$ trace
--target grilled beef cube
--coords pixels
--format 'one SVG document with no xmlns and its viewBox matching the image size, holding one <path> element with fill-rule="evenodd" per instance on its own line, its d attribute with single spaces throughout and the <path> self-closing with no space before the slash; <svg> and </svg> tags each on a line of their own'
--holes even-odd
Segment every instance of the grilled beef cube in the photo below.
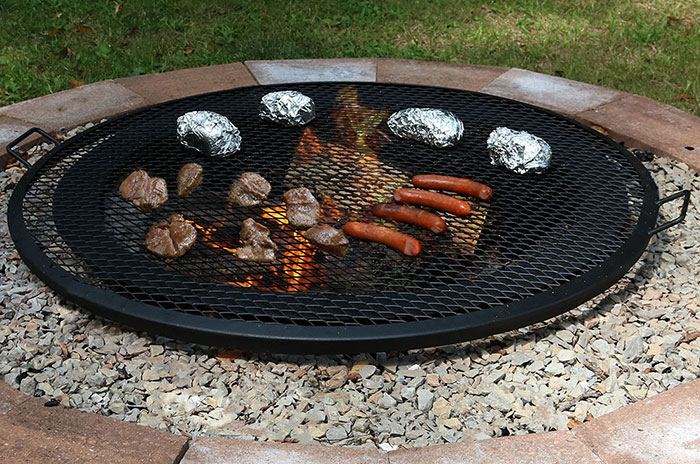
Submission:
<svg viewBox="0 0 700 464">
<path fill-rule="evenodd" d="M 168 198 L 167 189 L 167 185 L 164 179 L 160 178 L 152 178 L 143 170 L 138 170 L 131 173 L 120 185 L 120 194 L 124 199 L 145 210 L 156 209 L 165 204 Z"/>
<path fill-rule="evenodd" d="M 147 234 L 145 242 L 147 249 L 155 255 L 165 258 L 178 258 L 187 252 L 194 245 L 196 238 L 196 230 L 193 225 L 185 221 L 181 214 L 173 214 L 165 221 L 160 222 L 154 225 Z"/>
<path fill-rule="evenodd" d="M 328 225 L 324 224 L 312 228 L 308 230 L 303 234 L 305 238 L 315 245 L 321 250 L 341 257 L 347 254 L 349 246 L 349 242 L 343 232 Z"/>
<path fill-rule="evenodd" d="M 292 227 L 300 229 L 306 229 L 314 226 L 318 221 L 320 209 L 319 204 L 310 191 L 310 190 L 304 187 L 300 187 L 288 191 L 284 194 L 284 198 L 287 208 L 287 219 Z"/>
<path fill-rule="evenodd" d="M 177 184 L 177 192 L 178 196 L 183 197 L 188 196 L 198 187 L 202 180 L 202 166 L 196 163 L 188 163 L 183 166 L 178 173 Z"/>
<path fill-rule="evenodd" d="M 274 261 L 275 257 L 276 244 L 269 238 L 269 229 L 263 225 L 256 222 L 253 219 L 249 218 L 243 221 L 240 238 L 244 246 L 237 249 L 237 257 L 244 261 L 250 261 L 264 263 L 268 263 Z"/>
<path fill-rule="evenodd" d="M 232 186 L 228 196 L 228 201 L 237 205 L 244 207 L 250 207 L 259 205 L 262 201 L 266 199 L 271 189 L 270 183 L 257 173 L 249 172 L 245 172 L 241 176 Z"/>
</svg>

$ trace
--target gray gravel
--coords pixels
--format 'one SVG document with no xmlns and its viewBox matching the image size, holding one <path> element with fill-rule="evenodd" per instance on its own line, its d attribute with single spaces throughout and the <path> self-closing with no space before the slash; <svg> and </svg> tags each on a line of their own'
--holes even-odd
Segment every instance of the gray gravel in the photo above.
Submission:
<svg viewBox="0 0 700 464">
<path fill-rule="evenodd" d="M 697 316 L 700 233 L 697 197 L 693 198 L 685 223 L 660 234 L 632 270 L 608 292 L 566 314 L 537 325 L 470 343 L 408 352 L 352 356 L 292 356 L 247 354 L 187 344 L 134 332 L 81 311 L 46 288 L 22 263 L 9 237 L 5 215 L 8 197 L 23 171 L 16 168 L 0 174 L 0 289 L 0 378 L 27 394 L 55 399 L 68 406 L 186 435 L 232 436 L 251 439 L 379 447 L 385 450 L 569 428 L 696 378 L 700 368 L 700 321 Z M 664 196 L 684 188 L 700 189 L 700 178 L 683 164 L 666 159 L 646 163 Z M 677 215 L 678 205 L 662 209 L 663 219 Z"/>
</svg>

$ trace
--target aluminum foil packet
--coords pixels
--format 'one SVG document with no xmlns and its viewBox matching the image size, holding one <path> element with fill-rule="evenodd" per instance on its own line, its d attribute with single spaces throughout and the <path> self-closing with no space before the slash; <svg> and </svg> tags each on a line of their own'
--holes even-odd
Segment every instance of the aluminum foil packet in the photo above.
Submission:
<svg viewBox="0 0 700 464">
<path fill-rule="evenodd" d="M 459 142 L 463 133 L 463 123 L 454 113 L 444 110 L 428 108 L 407 108 L 394 113 L 388 118 L 388 125 L 392 132 L 399 137 L 419 141 L 429 145 L 441 148 L 453 146 Z"/>
<path fill-rule="evenodd" d="M 291 126 L 301 126 L 306 124 L 315 118 L 316 114 L 314 101 L 309 97 L 297 91 L 289 90 L 268 93 L 262 97 L 260 104 L 260 117 L 271 121 L 280 123 Z"/>
<path fill-rule="evenodd" d="M 501 165 L 510 170 L 520 174 L 535 173 L 542 173 L 550 166 L 551 158 L 551 146 L 541 138 L 524 131 L 517 131 L 504 127 L 499 127 L 490 133 L 487 143 L 492 165 Z"/>
<path fill-rule="evenodd" d="M 209 111 L 193 111 L 184 114 L 177 119 L 177 128 L 178 140 L 185 146 L 211 156 L 228 156 L 239 150 L 241 143 L 241 136 L 239 131 L 228 118 L 217 113 Z"/>
</svg>

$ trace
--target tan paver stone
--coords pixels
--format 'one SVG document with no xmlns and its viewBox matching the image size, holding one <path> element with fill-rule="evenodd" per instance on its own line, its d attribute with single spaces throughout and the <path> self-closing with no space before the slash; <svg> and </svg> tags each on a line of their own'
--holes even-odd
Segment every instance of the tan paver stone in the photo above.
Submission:
<svg viewBox="0 0 700 464">
<path fill-rule="evenodd" d="M 345 447 L 333 447 L 316 445 L 283 444 L 232 439 L 212 438 L 195 439 L 180 464 L 388 464 L 387 455 L 376 450 Z"/>
<path fill-rule="evenodd" d="M 0 171 L 5 169 L 9 156 L 6 150 L 7 144 L 28 130 L 33 127 L 31 124 L 8 117 L 0 116 Z"/>
<path fill-rule="evenodd" d="M 377 59 L 377 82 L 387 82 L 439 86 L 467 90 L 478 91 L 511 68 L 462 64 L 393 59 Z"/>
<path fill-rule="evenodd" d="M 15 407 L 28 400 L 30 398 L 11 386 L 4 381 L 0 381 L 0 416 L 5 414 Z"/>
<path fill-rule="evenodd" d="M 371 59 L 305 59 L 301 60 L 251 61 L 246 61 L 245 64 L 258 82 L 264 84 L 325 81 L 375 82 L 376 78 L 376 62 Z"/>
<path fill-rule="evenodd" d="M 31 398 L 12 408 L 8 413 L 0 416 L 0 463 L 42 463 L 47 462 L 124 464 L 128 463 L 173 464 L 183 454 L 188 438 L 94 414 L 85 413 L 60 406 L 51 408 L 43 406 L 45 399 Z"/>
<path fill-rule="evenodd" d="M 243 63 L 231 63 L 221 65 L 187 69 L 155 74 L 144 75 L 118 79 L 114 81 L 146 99 L 153 104 L 194 95 L 245 86 L 258 84 Z"/>
<path fill-rule="evenodd" d="M 389 453 L 389 460 L 391 464 L 420 464 L 424 463 L 437 464 L 604 464 L 595 454 L 569 432 L 549 432 L 543 433 L 508 437 L 489 440 L 432 446 L 408 450 L 394 451 Z"/>
<path fill-rule="evenodd" d="M 557 77 L 515 68 L 504 73 L 482 89 L 483 92 L 509 98 L 543 107 L 567 115 L 571 115 L 597 107 L 623 97 L 625 93 L 610 89 Z"/>
<path fill-rule="evenodd" d="M 97 122 L 102 118 L 114 116 L 144 106 L 148 103 L 145 99 L 113 81 L 108 80 L 36 98 L 0 108 L 0 116 L 7 116 L 29 122 L 47 131 L 52 131 L 64 127 L 69 129 L 88 122 Z"/>
<path fill-rule="evenodd" d="M 658 464 L 662 463 L 685 464 L 700 464 L 700 379 L 678 386 L 666 392 L 623 408 L 577 427 L 573 431 L 576 437 L 584 442 L 608 464 Z"/>
<path fill-rule="evenodd" d="M 624 98 L 576 115 L 576 118 L 585 123 L 601 126 L 609 132 L 611 136 L 631 147 L 644 149 L 683 161 L 693 168 L 696 172 L 700 172 L 700 118 L 672 107 L 642 96 L 629 95 Z"/>
</svg>

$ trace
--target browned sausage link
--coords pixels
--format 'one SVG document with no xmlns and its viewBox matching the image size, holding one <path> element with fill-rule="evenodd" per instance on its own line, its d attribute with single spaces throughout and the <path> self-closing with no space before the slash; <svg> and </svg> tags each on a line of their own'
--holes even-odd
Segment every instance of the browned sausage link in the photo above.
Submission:
<svg viewBox="0 0 700 464">
<path fill-rule="evenodd" d="M 471 210 L 470 205 L 466 202 L 448 195 L 427 191 L 415 189 L 400 188 L 395 191 L 394 196 L 394 200 L 399 203 L 405 203 L 414 204 L 431 207 L 438 210 L 448 212 L 462 217 L 470 214 Z"/>
<path fill-rule="evenodd" d="M 415 175 L 412 180 L 413 185 L 420 188 L 424 188 L 450 191 L 463 194 L 487 201 L 491 199 L 492 195 L 492 189 L 485 185 L 465 178 L 437 175 Z"/>
<path fill-rule="evenodd" d="M 372 214 L 384 218 L 392 219 L 396 221 L 414 224 L 429 230 L 437 234 L 443 234 L 446 230 L 446 223 L 440 216 L 424 210 L 403 205 L 389 204 L 375 204 L 371 209 Z"/>
<path fill-rule="evenodd" d="M 408 256 L 417 256 L 421 251 L 421 244 L 415 239 L 407 235 L 387 228 L 366 223 L 356 222 L 347 222 L 343 229 L 345 233 L 354 238 L 372 241 L 384 244 Z"/>
</svg>

